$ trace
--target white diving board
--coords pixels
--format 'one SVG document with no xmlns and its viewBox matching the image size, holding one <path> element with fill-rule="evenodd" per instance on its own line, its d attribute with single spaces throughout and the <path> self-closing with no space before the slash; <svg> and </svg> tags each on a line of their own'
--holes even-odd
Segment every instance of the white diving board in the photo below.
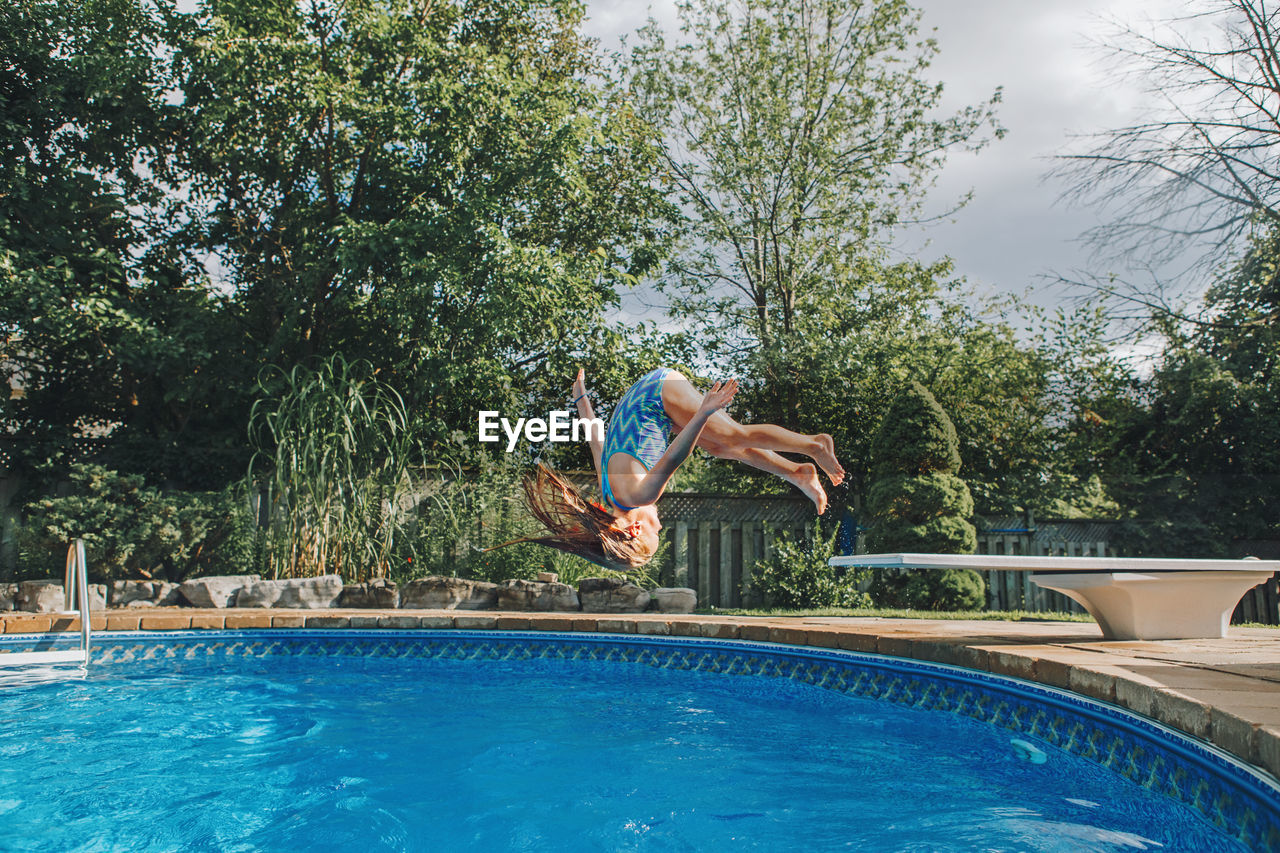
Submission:
<svg viewBox="0 0 1280 853">
<path fill-rule="evenodd" d="M 1106 639 L 1123 640 L 1225 638 L 1231 615 L 1242 595 L 1280 570 L 1280 561 L 1265 560 L 1183 559 L 1114 557 L 1067 557 L 898 553 L 834 557 L 829 561 L 832 566 L 915 569 L 970 569 L 984 571 L 1029 571 L 1033 584 L 1062 593 L 1078 602 L 1096 619 Z"/>
</svg>

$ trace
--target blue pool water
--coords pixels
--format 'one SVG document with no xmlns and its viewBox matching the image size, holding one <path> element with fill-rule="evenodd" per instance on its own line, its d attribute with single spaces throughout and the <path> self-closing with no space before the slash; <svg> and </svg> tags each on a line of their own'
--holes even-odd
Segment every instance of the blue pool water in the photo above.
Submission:
<svg viewBox="0 0 1280 853">
<path fill-rule="evenodd" d="M 1225 851 L 1250 849 L 1186 805 L 1045 741 L 967 716 L 860 697 L 790 678 L 716 674 L 615 659 L 485 659 L 472 656 L 362 656 L 349 639 L 341 654 L 208 647 L 166 658 L 152 638 L 134 659 L 95 664 L 86 679 L 4 687 L 0 696 L 0 850 L 683 850 L 1122 851 L 1142 850 Z"/>
</svg>

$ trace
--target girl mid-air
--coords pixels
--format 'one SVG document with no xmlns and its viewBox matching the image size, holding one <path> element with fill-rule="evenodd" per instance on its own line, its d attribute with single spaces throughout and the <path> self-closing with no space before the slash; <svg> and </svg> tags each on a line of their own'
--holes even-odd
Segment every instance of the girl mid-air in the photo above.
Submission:
<svg viewBox="0 0 1280 853">
<path fill-rule="evenodd" d="M 828 501 L 814 464 L 794 462 L 780 455 L 779 451 L 808 455 L 837 486 L 846 474 L 836 458 L 830 435 L 802 435 L 774 425 L 743 425 L 723 412 L 738 391 L 736 380 L 715 383 L 704 396 L 679 371 L 660 367 L 643 376 L 618 400 L 602 442 L 596 434 L 588 437 L 604 504 L 587 501 L 572 484 L 542 464 L 524 478 L 524 488 L 530 511 L 554 534 L 525 539 L 572 553 L 606 567 L 623 571 L 645 565 L 658 550 L 661 526 L 655 505 L 677 469 L 697 446 L 720 458 L 737 460 L 780 477 L 800 488 L 823 514 Z M 580 419 L 594 419 L 594 411 L 585 388 L 584 372 L 580 368 L 572 388 Z M 669 444 L 668 431 L 677 430 Z"/>
</svg>

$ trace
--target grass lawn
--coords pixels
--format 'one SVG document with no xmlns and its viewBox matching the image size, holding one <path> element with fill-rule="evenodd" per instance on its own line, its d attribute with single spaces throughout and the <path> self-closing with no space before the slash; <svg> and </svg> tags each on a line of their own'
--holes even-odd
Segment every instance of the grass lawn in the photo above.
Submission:
<svg viewBox="0 0 1280 853">
<path fill-rule="evenodd" d="M 844 608 L 783 609 L 779 608 L 745 608 L 707 609 L 699 608 L 696 613 L 710 615 L 792 617 L 868 617 L 914 619 L 1002 621 L 1025 622 L 1064 621 L 1073 622 L 1093 622 L 1093 618 L 1089 615 L 1060 612 L 996 611 L 925 611 L 905 609 L 875 608 L 858 609 Z M 1249 622 L 1240 624 L 1233 627 L 1269 628 L 1280 632 L 1280 626 Z"/>
<path fill-rule="evenodd" d="M 696 613 L 710 615 L 792 617 L 866 617 L 920 619 L 1005 621 L 1058 621 L 1091 622 L 1093 618 L 1085 614 L 1075 614 L 1056 612 L 998 611 L 924 611 L 907 609 L 875 608 L 857 609 L 828 607 L 805 609 L 760 608 L 753 609 L 741 608 L 720 608 L 698 609 Z"/>
</svg>

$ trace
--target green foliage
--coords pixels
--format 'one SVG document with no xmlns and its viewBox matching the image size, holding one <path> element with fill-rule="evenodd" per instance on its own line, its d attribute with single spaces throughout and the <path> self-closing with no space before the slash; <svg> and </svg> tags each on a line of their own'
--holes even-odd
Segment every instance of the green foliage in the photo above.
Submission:
<svg viewBox="0 0 1280 853">
<path fill-rule="evenodd" d="M 4 450 L 28 480 L 50 459 L 62 467 L 89 452 L 112 467 L 187 487 L 218 486 L 240 476 L 251 454 L 243 439 L 261 363 L 291 367 L 336 353 L 367 362 L 404 398 L 412 429 L 437 455 L 452 456 L 473 434 L 476 409 L 522 410 L 564 400 L 542 380 L 549 368 L 569 376 L 576 361 L 603 361 L 633 336 L 604 321 L 620 294 L 660 261 L 674 212 L 650 184 L 659 161 L 652 132 L 622 99 L 608 94 L 578 6 L 553 0 L 385 0 L 298 4 L 227 0 L 190 5 L 169 0 L 26 0 L 0 8 L 0 148 L 15 154 L 0 161 L 0 367 L 21 378 L 26 396 L 1 402 L 0 418 L 16 427 Z"/>
<path fill-rule="evenodd" d="M 665 281 L 676 315 L 697 326 L 709 362 L 743 382 L 734 410 L 742 420 L 776 423 L 807 433 L 830 432 L 849 475 L 847 485 L 829 495 L 837 511 L 870 486 L 870 438 L 901 383 L 914 378 L 929 385 L 949 409 L 960 433 L 960 453 L 983 510 L 1003 510 L 1057 496 L 1044 480 L 1056 481 L 1055 422 L 1083 393 L 1076 375 L 1109 359 L 1074 330 L 1096 331 L 1096 323 L 1072 315 L 1052 341 L 1020 333 L 1002 319 L 1027 313 L 1026 306 L 992 305 L 983 317 L 960 302 L 977 300 L 955 280 L 951 263 L 890 262 L 885 246 L 902 220 L 910 218 L 949 151 L 978 148 L 999 131 L 993 117 L 997 97 L 950 115 L 937 111 L 941 90 L 927 79 L 938 46 L 922 34 L 920 12 L 897 0 L 866 3 L 696 0 L 681 5 L 682 36 L 670 44 L 656 26 L 645 31 L 630 61 L 630 83 L 640 112 L 672 141 L 666 153 L 666 176 L 690 221 Z M 699 473 L 696 488 L 717 491 L 775 491 L 777 482 L 743 467 L 720 462 Z"/>
<path fill-rule="evenodd" d="M 1096 470 L 1082 482 L 1073 478 L 1062 484 L 1070 489 L 1061 497 L 1056 497 L 1047 503 L 1045 515 L 1052 518 L 1114 519 L 1120 516 L 1121 507 L 1110 495 Z"/>
<path fill-rule="evenodd" d="M 913 380 L 906 391 L 899 395 L 886 414 L 871 444 L 873 478 L 878 481 L 895 478 L 901 481 L 926 475 L 934 476 L 954 474 L 961 464 L 955 427 L 931 393 Z"/>
<path fill-rule="evenodd" d="M 191 135 L 202 142 L 191 151 L 192 187 L 203 214 L 189 239 L 223 257 L 252 331 L 267 360 L 284 365 L 333 352 L 371 361 L 404 397 L 414 430 L 433 451 L 458 448 L 457 435 L 472 436 L 477 409 L 521 410 L 533 402 L 528 391 L 548 365 L 590 352 L 619 291 L 652 267 L 664 242 L 666 206 L 649 184 L 658 161 L 651 135 L 625 103 L 602 92 L 591 45 L 580 31 L 581 7 L 551 0 L 453 0 L 425 7 L 415 0 L 264 6 L 256 0 L 228 0 L 209 7 L 178 40 L 180 68 Z"/>
<path fill-rule="evenodd" d="M 412 563 L 400 558 L 396 563 L 398 570 L 393 575 L 397 580 L 430 575 L 458 576 L 498 582 L 509 578 L 531 579 L 540 571 L 556 571 L 552 550 L 526 543 L 490 551 L 484 549 L 534 533 L 534 527 L 524 516 L 521 503 L 520 468 L 504 455 L 496 458 L 482 457 L 476 466 L 465 470 L 460 466 L 442 468 L 430 473 L 415 511 L 414 525 L 402 542 L 413 554 Z"/>
<path fill-rule="evenodd" d="M 1280 369 L 1280 278 L 1276 271 L 1280 253 L 1280 230 L 1258 234 L 1248 254 L 1207 291 L 1199 324 L 1165 324 L 1169 342 L 1147 388 L 1148 404 L 1127 414 L 1113 451 L 1104 458 L 1106 488 L 1127 508 L 1129 517 L 1119 528 L 1119 544 L 1126 554 L 1153 556 L 1234 556 L 1232 540 L 1280 537 Z"/>
<path fill-rule="evenodd" d="M 256 451 L 249 479 L 250 487 L 263 490 L 267 502 L 265 536 L 266 570 L 274 577 L 293 577 L 337 573 L 352 581 L 386 575 L 408 522 L 409 468 L 421 460 L 420 449 L 409 432 L 409 417 L 400 395 L 373 376 L 370 365 L 334 357 L 321 362 L 315 371 L 298 366 L 286 373 L 277 369 L 265 371 L 260 385 L 265 396 L 254 405 L 249 430 Z"/>
<path fill-rule="evenodd" d="M 873 552 L 972 553 L 976 550 L 976 530 L 969 520 L 974 506 L 967 486 L 956 474 L 960 464 L 955 427 L 931 393 L 918 382 L 910 382 L 890 408 L 871 443 L 874 455 L 872 469 L 879 477 L 870 489 L 867 507 L 873 522 L 867 537 L 868 549 Z M 966 570 L 887 572 L 878 572 L 871 591 L 878 604 L 949 610 L 977 607 L 984 603 L 984 583 L 976 573 Z"/>
<path fill-rule="evenodd" d="M 913 573 L 908 577 L 901 598 L 912 607 L 928 610 L 953 611 L 981 609 L 986 602 L 985 585 L 980 575 L 971 570 L 962 569 Z"/>
<path fill-rule="evenodd" d="M 165 97 L 172 80 L 169 2 L 31 0 L 0 7 L 0 148 L 9 154 L 0 160 L 0 376 L 16 375 L 25 393 L 16 399 L 0 394 L 0 421 L 12 425 L 8 464 L 32 482 L 46 469 L 54 481 L 65 475 L 67 459 L 81 457 L 87 443 L 108 466 L 198 488 L 223 485 L 244 467 L 243 418 L 228 424 L 226 408 L 246 404 L 245 349 L 220 294 L 211 289 L 192 247 L 169 240 L 183 197 L 175 148 L 199 143 L 181 128 L 180 108 Z"/>
<path fill-rule="evenodd" d="M 243 494 L 231 490 L 214 493 L 164 493 L 145 485 L 140 476 L 123 475 L 95 465 L 76 465 L 72 469 L 68 495 L 39 499 L 27 505 L 21 539 L 23 577 L 61 577 L 68 543 L 77 536 L 85 541 L 90 581 L 101 582 L 124 578 L 154 578 L 178 582 L 191 575 L 241 573 L 253 569 L 253 521 Z"/>
<path fill-rule="evenodd" d="M 966 518 L 958 516 L 935 517 L 922 521 L 887 516 L 877 518 L 874 526 L 867 534 L 867 548 L 873 552 L 948 553 L 958 554 L 973 553 L 976 549 L 976 532 L 974 527 Z"/>
<path fill-rule="evenodd" d="M 899 474 L 911 477 L 933 472 L 953 474 L 959 470 L 961 464 L 955 427 L 932 394 L 918 382 L 912 381 L 890 407 L 871 445 L 873 460 L 872 475 L 879 481 Z"/>
<path fill-rule="evenodd" d="M 936 471 L 918 475 L 891 475 L 874 483 L 869 494 L 868 505 L 877 508 L 879 513 L 887 518 L 899 519 L 911 523 L 921 523 L 942 516 L 970 517 L 973 512 L 973 501 L 963 480 L 953 474 Z"/>
<path fill-rule="evenodd" d="M 871 602 L 870 596 L 860 588 L 867 578 L 867 573 L 836 568 L 829 565 L 829 560 L 836 555 L 837 528 L 828 535 L 817 529 L 811 542 L 804 542 L 784 533 L 775 540 L 772 558 L 758 564 L 753 575 L 753 586 L 771 606 L 788 608 L 811 607 L 868 607 Z"/>
</svg>

